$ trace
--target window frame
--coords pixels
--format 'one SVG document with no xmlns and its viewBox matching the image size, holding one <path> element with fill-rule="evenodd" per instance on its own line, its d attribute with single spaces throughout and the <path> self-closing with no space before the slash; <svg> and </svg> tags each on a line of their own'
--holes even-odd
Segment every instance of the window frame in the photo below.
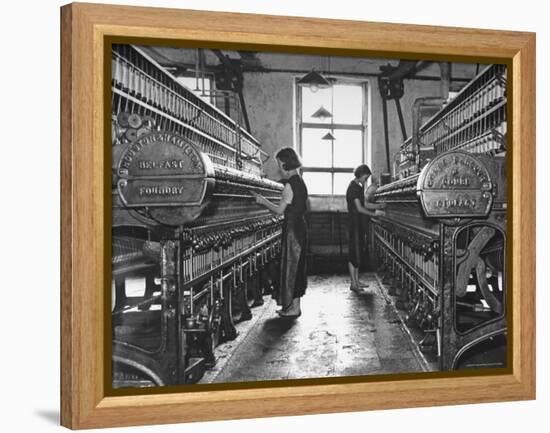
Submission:
<svg viewBox="0 0 550 433">
<path fill-rule="evenodd" d="M 209 89 L 209 93 L 204 96 L 208 96 L 208 100 L 207 102 L 211 104 L 216 105 L 216 98 L 212 95 L 216 92 L 215 83 L 215 74 L 212 72 L 202 72 L 205 80 L 208 80 L 210 88 Z M 181 77 L 190 78 L 196 79 L 195 73 L 192 71 L 185 71 L 180 74 Z M 183 83 L 182 83 L 177 80 L 180 77 L 176 77 L 176 81 L 187 88 L 200 98 L 203 99 L 203 96 L 197 93 L 194 88 L 190 88 Z M 203 78 L 199 77 L 199 81 Z"/>
<path fill-rule="evenodd" d="M 304 165 L 301 169 L 303 173 L 308 172 L 315 172 L 330 173 L 331 177 L 331 192 L 324 194 L 312 194 L 310 195 L 325 197 L 329 196 L 338 197 L 344 196 L 346 194 L 334 194 L 334 173 L 348 173 L 352 174 L 357 165 L 365 163 L 370 165 L 371 155 L 371 132 L 369 127 L 371 123 L 370 100 L 370 81 L 367 79 L 362 80 L 350 79 L 345 77 L 327 76 L 333 80 L 332 83 L 338 85 L 352 85 L 361 86 L 363 95 L 362 102 L 361 124 L 329 123 L 315 123 L 302 121 L 302 95 L 303 87 L 297 84 L 300 77 L 295 77 L 294 84 L 295 101 L 294 112 L 295 147 L 299 155 L 303 156 L 303 129 L 322 129 L 334 133 L 334 131 L 339 129 L 348 130 L 358 130 L 362 131 L 361 148 L 362 159 L 353 167 L 334 167 L 334 160 L 335 144 L 332 140 L 331 147 L 331 167 L 307 166 L 304 160 Z"/>
</svg>

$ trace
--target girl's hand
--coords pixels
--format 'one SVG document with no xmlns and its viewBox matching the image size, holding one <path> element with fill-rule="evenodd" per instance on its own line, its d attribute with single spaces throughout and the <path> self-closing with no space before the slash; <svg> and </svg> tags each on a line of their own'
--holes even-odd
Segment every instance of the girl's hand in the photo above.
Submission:
<svg viewBox="0 0 550 433">
<path fill-rule="evenodd" d="M 258 193 L 254 191 L 249 191 L 249 192 L 255 199 L 256 203 L 262 204 L 265 200 L 265 198 L 261 195 Z"/>
</svg>

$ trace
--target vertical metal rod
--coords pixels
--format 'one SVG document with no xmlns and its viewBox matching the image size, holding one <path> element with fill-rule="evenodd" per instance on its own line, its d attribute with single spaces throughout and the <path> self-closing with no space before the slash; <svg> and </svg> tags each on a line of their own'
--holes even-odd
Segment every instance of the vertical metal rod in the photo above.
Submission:
<svg viewBox="0 0 550 433">
<path fill-rule="evenodd" d="M 402 135 L 403 141 L 406 141 L 408 137 L 407 135 L 406 128 L 403 115 L 401 106 L 399 98 L 394 98 L 395 103 L 398 116 L 401 128 Z"/>
<path fill-rule="evenodd" d="M 181 322 L 185 307 L 183 300 L 184 295 L 183 290 L 185 278 L 185 251 L 181 249 L 183 245 L 181 232 L 180 230 L 179 239 L 177 246 L 177 276 L 178 274 L 177 282 L 176 305 L 176 324 L 177 334 L 176 349 L 178 356 L 178 361 L 176 365 L 176 373 L 178 378 L 184 377 L 185 363 L 185 359 L 183 339 L 184 335 Z"/>
<path fill-rule="evenodd" d="M 200 49 L 197 49 L 196 51 L 195 70 L 195 74 L 196 86 L 195 90 L 199 90 L 199 63 Z"/>
<path fill-rule="evenodd" d="M 250 125 L 247 111 L 245 103 L 244 96 L 242 90 L 242 86 L 241 88 L 238 92 L 239 100 L 241 106 L 241 110 L 243 117 L 246 129 L 250 134 L 251 129 Z"/>
<path fill-rule="evenodd" d="M 200 55 L 201 75 L 201 88 L 202 86 L 201 92 L 201 96 L 205 96 L 205 75 L 204 71 L 205 65 L 205 58 L 204 53 L 201 48 L 200 52 L 199 50 Z"/>
<path fill-rule="evenodd" d="M 386 167 L 387 173 L 390 173 L 390 148 L 389 139 L 388 124 L 387 101 L 384 97 L 382 100 L 383 118 L 384 128 L 385 148 L 386 154 Z"/>
</svg>

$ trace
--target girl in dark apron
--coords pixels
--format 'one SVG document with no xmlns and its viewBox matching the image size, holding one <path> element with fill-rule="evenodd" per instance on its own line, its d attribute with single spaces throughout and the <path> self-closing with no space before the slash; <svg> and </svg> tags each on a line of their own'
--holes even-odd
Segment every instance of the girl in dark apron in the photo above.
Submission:
<svg viewBox="0 0 550 433">
<path fill-rule="evenodd" d="M 364 186 L 371 174 L 371 169 L 364 164 L 357 167 L 354 172 L 355 177 L 350 183 L 347 190 L 346 195 L 349 223 L 348 265 L 351 281 L 350 290 L 360 293 L 362 288 L 369 287 L 366 285 L 361 285 L 359 281 L 359 268 L 364 261 L 364 241 L 366 229 L 363 215 L 374 216 L 375 210 L 384 209 L 384 204 L 365 203 L 365 191 Z M 375 190 L 374 185 L 369 188 L 369 194 L 373 194 Z"/>
<path fill-rule="evenodd" d="M 279 288 L 275 296 L 278 305 L 282 307 L 277 313 L 282 317 L 295 318 L 301 316 L 301 298 L 305 293 L 307 286 L 306 261 L 307 243 L 307 230 L 305 218 L 308 194 L 306 186 L 298 171 L 301 163 L 297 154 L 292 148 L 283 148 L 275 155 L 279 168 L 286 180 L 281 202 L 276 205 L 257 193 L 253 193 L 257 202 L 279 215 L 284 214 Z"/>
</svg>

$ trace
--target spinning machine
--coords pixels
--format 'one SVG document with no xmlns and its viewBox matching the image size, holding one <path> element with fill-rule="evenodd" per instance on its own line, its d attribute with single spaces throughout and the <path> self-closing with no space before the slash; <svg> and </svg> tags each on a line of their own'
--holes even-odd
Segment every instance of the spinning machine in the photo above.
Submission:
<svg viewBox="0 0 550 433">
<path fill-rule="evenodd" d="M 422 98 L 415 102 L 413 109 L 413 134 L 401 147 L 395 158 L 393 181 L 379 187 L 374 196 L 374 201 L 387 204 L 384 213 L 372 219 L 372 235 L 380 274 L 396 299 L 396 306 L 406 310 L 407 323 L 421 332 L 420 348 L 434 354 L 441 370 L 506 366 L 506 213 L 507 203 L 506 180 L 506 68 L 501 65 L 491 65 L 486 68 L 448 103 L 440 98 Z M 422 109 L 443 106 L 434 116 L 421 126 Z"/>
<path fill-rule="evenodd" d="M 260 176 L 262 151 L 256 139 L 222 111 L 199 97 L 158 64 L 140 47 L 114 44 L 112 55 L 112 337 L 112 361 L 113 387 L 157 386 L 198 382 L 207 367 L 215 365 L 214 348 L 219 342 L 236 338 L 235 321 L 251 319 L 251 308 L 263 302 L 263 295 L 274 289 L 280 247 L 281 219 L 256 203 L 249 191 L 255 191 L 277 202 L 284 186 Z"/>
</svg>

